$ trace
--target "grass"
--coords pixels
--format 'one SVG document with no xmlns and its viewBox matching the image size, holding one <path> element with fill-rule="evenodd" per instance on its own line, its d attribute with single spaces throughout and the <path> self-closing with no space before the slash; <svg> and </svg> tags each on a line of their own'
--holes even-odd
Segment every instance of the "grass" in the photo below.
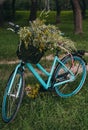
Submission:
<svg viewBox="0 0 88 130">
<path fill-rule="evenodd" d="M 0 48 L 0 60 L 5 60 L 3 59 L 7 60 L 11 60 L 16 58 L 16 52 L 18 41 L 17 36 L 11 32 L 8 31 L 4 29 L 3 29 L 1 30 L 0 31 L 0 45 L 1 43 Z"/>
<path fill-rule="evenodd" d="M 0 111 L 0 129 L 3 130 L 53 130 L 65 130 L 63 129 L 70 130 L 87 130 L 88 128 L 88 92 L 87 85 L 88 81 L 88 77 L 87 75 L 86 81 L 81 91 L 76 95 L 66 99 L 56 96 L 49 92 L 41 93 L 39 95 L 36 99 L 29 99 L 25 94 L 23 100 L 23 101 L 20 108 L 18 113 L 15 119 L 12 123 L 8 124 L 4 123 L 2 120 Z M 65 34 L 67 36 L 77 43 L 76 44 L 76 45 L 78 49 L 86 49 L 87 51 L 88 45 L 87 43 L 88 39 L 88 27 L 87 20 L 88 18 L 83 21 L 83 28 L 84 32 L 82 36 L 73 34 L 73 21 L 72 12 L 70 11 L 64 12 L 64 10 L 61 14 L 61 24 L 57 25 Z M 5 28 L 0 28 L 0 60 L 16 60 L 17 58 L 15 51 L 16 52 L 17 45 L 18 43 L 18 39 L 17 35 L 11 32 L 6 30 L 6 25 Z M 15 65 L 0 65 L 0 110 L 1 112 L 1 107 L 4 90 L 9 76 L 12 70 L 14 69 Z M 29 12 L 17 12 L 16 19 L 15 23 L 19 23 L 21 25 L 27 24 L 26 20 L 29 16 Z M 36 81 L 33 76 L 28 75 L 26 78 L 26 85 L 31 82 L 35 87 Z M 47 20 L 47 23 L 55 24 L 55 12 L 52 12 Z M 85 57 L 87 61 L 88 61 L 88 57 Z M 50 64 L 49 62 L 48 65 Z"/>
</svg>

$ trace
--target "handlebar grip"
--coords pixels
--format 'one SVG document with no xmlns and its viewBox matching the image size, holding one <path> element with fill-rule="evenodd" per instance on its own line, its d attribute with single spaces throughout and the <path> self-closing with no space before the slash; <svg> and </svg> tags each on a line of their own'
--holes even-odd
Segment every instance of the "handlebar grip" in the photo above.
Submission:
<svg viewBox="0 0 88 130">
<path fill-rule="evenodd" d="M 15 33 L 17 33 L 20 28 L 20 26 L 15 24 L 11 22 L 9 22 L 9 25 L 11 25 L 13 30 L 14 30 Z"/>
<path fill-rule="evenodd" d="M 10 25 L 15 27 L 15 24 L 11 22 L 9 22 L 9 26 Z"/>
</svg>

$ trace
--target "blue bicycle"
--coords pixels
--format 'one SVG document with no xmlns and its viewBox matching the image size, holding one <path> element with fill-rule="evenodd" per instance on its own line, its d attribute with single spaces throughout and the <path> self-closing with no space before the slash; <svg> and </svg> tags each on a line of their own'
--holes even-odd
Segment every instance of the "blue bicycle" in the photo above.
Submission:
<svg viewBox="0 0 88 130">
<path fill-rule="evenodd" d="M 64 98 L 65 98 L 69 97 L 78 93 L 82 87 L 85 81 L 86 77 L 86 64 L 83 58 L 81 57 L 85 54 L 84 53 L 83 51 L 78 51 L 71 54 L 69 54 L 65 55 L 61 60 L 58 55 L 59 51 L 57 49 L 54 57 L 50 71 L 51 72 L 46 71 L 46 70 L 39 62 L 43 54 L 39 55 L 38 55 L 34 53 L 33 52 L 32 57 L 26 57 L 26 59 L 20 54 L 18 54 L 18 56 L 21 60 L 14 70 L 13 71 L 10 76 L 7 83 L 6 88 L 3 99 L 2 108 L 2 117 L 5 122 L 10 122 L 15 118 L 21 104 L 24 92 L 25 86 L 25 79 L 24 77 L 25 67 L 29 69 L 28 70 L 32 72 L 32 73 L 39 82 L 43 87 L 46 90 L 50 89 L 55 89 L 56 93 L 60 96 Z M 44 81 L 44 80 L 34 67 L 33 64 L 41 71 L 42 71 L 47 78 L 47 81 Z M 31 48 L 34 49 L 36 48 Z"/>
</svg>

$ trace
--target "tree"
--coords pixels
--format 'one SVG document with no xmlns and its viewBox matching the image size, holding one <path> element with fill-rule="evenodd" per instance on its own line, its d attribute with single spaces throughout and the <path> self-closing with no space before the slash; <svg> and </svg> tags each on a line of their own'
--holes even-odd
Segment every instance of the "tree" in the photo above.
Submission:
<svg viewBox="0 0 88 130">
<path fill-rule="evenodd" d="M 13 20 L 15 16 L 15 4 L 16 0 L 12 0 L 12 16 Z"/>
<path fill-rule="evenodd" d="M 81 8 L 80 7 L 79 0 L 71 0 L 72 8 L 73 8 L 74 20 L 74 28 L 75 34 L 78 34 L 82 33 L 82 19 Z"/>
<path fill-rule="evenodd" d="M 61 8 L 60 1 L 59 0 L 55 0 L 56 8 L 56 23 L 60 23 L 60 16 Z"/>
<path fill-rule="evenodd" d="M 0 3 L 0 25 L 2 25 L 4 21 L 3 8 L 3 6 L 4 0 L 1 0 Z"/>
<path fill-rule="evenodd" d="M 45 0 L 45 7 L 46 11 L 50 10 L 50 1 L 49 0 Z"/>
<path fill-rule="evenodd" d="M 32 21 L 36 19 L 37 11 L 37 3 L 38 5 L 37 1 L 39 0 L 31 0 L 31 7 L 30 14 L 29 21 Z"/>
<path fill-rule="evenodd" d="M 84 20 L 86 13 L 86 0 L 82 0 L 80 1 L 80 5 L 82 12 L 82 16 Z"/>
</svg>

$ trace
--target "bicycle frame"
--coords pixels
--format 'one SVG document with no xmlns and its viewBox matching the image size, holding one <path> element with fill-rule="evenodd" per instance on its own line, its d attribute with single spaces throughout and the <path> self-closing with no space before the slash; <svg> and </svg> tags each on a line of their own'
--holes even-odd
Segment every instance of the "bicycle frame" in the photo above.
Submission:
<svg viewBox="0 0 88 130">
<path fill-rule="evenodd" d="M 55 87 L 62 84 L 66 84 L 65 83 L 73 81 L 75 77 L 71 70 L 68 69 L 56 55 L 54 58 L 53 64 L 51 68 L 50 72 L 47 72 L 42 66 L 42 65 L 38 63 L 37 65 L 36 63 L 36 65 L 40 71 L 41 71 L 47 76 L 48 76 L 47 84 L 46 82 L 45 82 L 39 74 L 30 63 L 26 63 L 27 68 L 31 71 L 36 78 L 42 85 L 45 89 L 47 89 L 51 86 L 50 81 L 51 83 L 51 79 L 54 71 L 55 66 L 57 62 L 60 63 L 60 64 L 67 73 L 68 71 L 71 75 L 71 78 L 68 80 L 63 81 L 58 83 L 55 83 L 53 87 Z"/>
<path fill-rule="evenodd" d="M 75 77 L 72 71 L 68 69 L 60 59 L 56 56 L 55 55 L 53 62 L 50 72 L 48 72 L 43 68 L 41 64 L 37 63 L 39 64 L 36 64 L 36 67 L 48 77 L 47 83 L 44 81 L 40 75 L 35 69 L 32 65 L 31 63 L 27 63 L 25 64 L 29 71 L 33 72 L 32 73 L 35 77 L 40 83 L 41 84 L 43 84 L 41 85 L 45 88 L 43 89 L 49 89 L 47 88 L 51 87 L 51 80 L 54 70 L 55 66 L 57 62 L 61 65 L 61 68 L 62 66 L 65 72 L 70 72 L 68 73 L 72 76 L 71 77 L 70 79 L 66 79 L 65 81 L 60 81 L 62 82 L 55 83 L 53 87 L 57 87 L 58 85 L 65 84 L 65 83 L 73 81 L 75 78 Z M 21 67 L 22 62 L 16 66 L 15 71 L 13 75 L 13 77 L 8 91 L 8 95 L 9 95 L 13 82 L 16 74 L 19 67 Z M 17 94 L 16 98 L 18 96 L 20 88 L 19 87 L 16 96 Z"/>
</svg>

